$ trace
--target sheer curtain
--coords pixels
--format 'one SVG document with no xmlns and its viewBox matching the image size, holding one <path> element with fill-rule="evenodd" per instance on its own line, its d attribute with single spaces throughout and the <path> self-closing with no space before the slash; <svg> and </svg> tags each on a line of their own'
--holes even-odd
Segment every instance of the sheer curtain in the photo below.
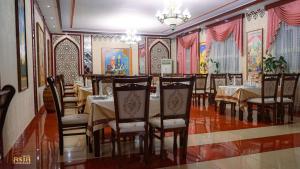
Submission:
<svg viewBox="0 0 300 169">
<path fill-rule="evenodd" d="M 211 49 L 208 57 L 220 63 L 220 73 L 237 73 L 241 72 L 240 69 L 239 63 L 240 56 L 239 51 L 236 45 L 233 35 L 230 35 L 228 39 L 224 41 L 220 42 L 214 41 L 211 45 Z M 212 74 L 213 73 L 214 67 L 210 61 L 209 63 L 209 70 Z"/>
<path fill-rule="evenodd" d="M 297 72 L 295 73 L 300 73 L 300 26 L 291 26 L 287 24 L 284 22 L 282 22 L 280 27 L 276 38 L 272 46 L 271 47 L 271 52 L 272 56 L 276 57 L 283 56 L 286 60 L 288 64 L 289 71 L 290 73 Z M 300 82 L 298 82 L 296 93 L 295 103 L 295 107 L 296 111 L 300 111 Z"/>
<path fill-rule="evenodd" d="M 300 72 L 300 26 L 291 26 L 287 24 L 284 22 L 282 22 L 280 27 L 276 38 L 272 46 L 271 52 L 272 56 L 276 57 L 283 56 L 286 60 L 288 64 L 289 72 L 293 73 L 294 72 Z"/>
</svg>

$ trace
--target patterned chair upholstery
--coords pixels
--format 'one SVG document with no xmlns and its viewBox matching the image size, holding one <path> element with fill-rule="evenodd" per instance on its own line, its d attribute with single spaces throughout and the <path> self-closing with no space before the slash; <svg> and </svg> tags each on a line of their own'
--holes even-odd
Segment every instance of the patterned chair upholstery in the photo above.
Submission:
<svg viewBox="0 0 300 169">
<path fill-rule="evenodd" d="M 163 157 L 164 145 L 164 137 L 166 132 L 174 132 L 174 146 L 173 144 L 174 152 L 174 156 L 176 156 L 177 150 L 177 136 L 179 133 L 182 139 L 181 142 L 181 146 L 183 151 L 181 154 L 185 159 L 186 153 L 186 148 L 188 133 L 189 117 L 193 87 L 194 86 L 195 76 L 190 77 L 174 78 L 160 78 L 160 86 L 161 112 L 160 117 L 151 118 L 149 122 L 150 124 L 150 150 L 152 151 L 154 140 L 153 142 L 154 137 L 159 138 L 161 142 L 161 148 L 160 152 L 161 158 Z M 155 135 L 156 130 L 160 135 Z"/>
<path fill-rule="evenodd" d="M 143 138 L 144 144 L 144 160 L 147 161 L 148 149 L 148 129 L 149 109 L 150 91 L 151 81 L 152 77 L 133 77 L 113 78 L 113 90 L 115 110 L 115 114 L 116 120 L 112 121 L 108 123 L 112 130 L 112 136 L 113 152 L 113 156 L 115 152 L 115 139 L 117 139 L 118 155 L 122 155 L 121 154 L 120 138 L 123 136 L 138 135 Z"/>
<path fill-rule="evenodd" d="M 299 78 L 299 74 L 283 74 L 281 80 L 280 92 L 279 97 L 277 97 L 276 101 L 278 105 L 278 112 L 279 116 L 277 120 L 281 121 L 280 122 L 280 123 L 284 123 L 284 109 L 287 104 L 288 108 L 288 112 L 289 116 L 288 123 L 293 122 L 294 107 L 295 95 L 298 82 Z"/>
</svg>

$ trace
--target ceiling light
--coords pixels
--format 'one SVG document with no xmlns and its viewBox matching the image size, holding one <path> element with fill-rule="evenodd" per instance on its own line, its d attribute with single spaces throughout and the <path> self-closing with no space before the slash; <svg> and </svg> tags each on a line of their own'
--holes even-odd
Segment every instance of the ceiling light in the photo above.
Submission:
<svg viewBox="0 0 300 169">
<path fill-rule="evenodd" d="M 55 17 L 50 17 L 51 20 L 55 19 L 53 18 Z"/>
<path fill-rule="evenodd" d="M 53 25 L 53 29 L 54 28 L 57 26 Z"/>
<path fill-rule="evenodd" d="M 47 4 L 47 8 L 50 8 L 52 6 L 48 5 Z"/>
<path fill-rule="evenodd" d="M 182 13 L 180 9 L 181 5 L 179 1 L 173 0 L 168 0 L 165 6 L 165 9 L 161 12 L 162 11 L 157 11 L 156 15 L 155 15 L 158 20 L 163 24 L 164 23 L 170 26 L 172 30 L 175 30 L 176 26 L 184 22 L 187 22 L 191 17 L 191 15 L 187 8 Z"/>
<path fill-rule="evenodd" d="M 134 44 L 138 43 L 141 39 L 141 37 L 136 35 L 136 33 L 137 31 L 133 29 L 132 30 L 128 30 L 126 31 L 126 35 L 121 36 L 121 41 L 125 42 L 127 44 Z"/>
<path fill-rule="evenodd" d="M 245 10 L 249 11 L 251 9 L 248 8 Z"/>
</svg>

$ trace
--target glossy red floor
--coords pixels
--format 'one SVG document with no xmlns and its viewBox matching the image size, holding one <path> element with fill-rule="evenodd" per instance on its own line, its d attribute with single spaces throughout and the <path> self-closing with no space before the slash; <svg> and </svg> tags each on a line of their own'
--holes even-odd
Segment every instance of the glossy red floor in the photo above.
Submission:
<svg viewBox="0 0 300 169">
<path fill-rule="evenodd" d="M 179 157 L 174 157 L 172 150 L 168 150 L 164 159 L 160 160 L 159 155 L 153 155 L 150 160 L 149 164 L 145 165 L 142 159 L 142 155 L 136 153 L 125 155 L 118 159 L 109 156 L 98 158 L 92 158 L 81 160 L 59 162 L 60 158 L 58 154 L 58 136 L 56 118 L 55 114 L 49 114 L 43 113 L 36 116 L 20 137 L 13 147 L 0 163 L 0 169 L 13 168 L 77 168 L 103 168 L 107 169 L 114 168 L 156 168 L 193 163 L 204 161 L 228 158 L 249 154 L 285 149 L 300 146 L 300 131 L 293 131 L 292 133 L 268 136 L 264 137 L 246 139 L 242 138 L 230 141 L 213 142 L 210 144 L 203 144 L 189 145 L 187 157 L 185 161 L 179 160 Z M 228 115 L 220 115 L 213 111 L 213 107 L 209 107 L 206 111 L 198 107 L 192 107 L 191 118 L 189 134 L 197 137 L 207 133 L 224 132 L 245 129 L 264 127 L 270 126 L 270 124 L 250 123 L 233 118 Z M 22 155 L 30 155 L 30 164 L 14 164 L 15 157 L 22 157 Z M 108 129 L 105 136 L 109 135 Z"/>
</svg>

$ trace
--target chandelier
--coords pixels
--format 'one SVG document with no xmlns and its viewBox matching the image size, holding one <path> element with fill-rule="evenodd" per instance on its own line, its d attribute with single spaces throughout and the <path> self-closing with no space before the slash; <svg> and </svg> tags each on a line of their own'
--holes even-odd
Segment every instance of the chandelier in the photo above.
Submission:
<svg viewBox="0 0 300 169">
<path fill-rule="evenodd" d="M 121 41 L 125 42 L 127 44 L 134 44 L 138 43 L 141 39 L 141 37 L 136 35 L 136 30 L 127 30 L 126 33 L 126 35 L 121 36 Z"/>
<path fill-rule="evenodd" d="M 170 0 L 166 1 L 165 9 L 162 12 L 157 10 L 156 17 L 162 24 L 166 23 L 165 24 L 170 26 L 172 30 L 175 30 L 176 26 L 184 22 L 187 22 L 191 17 L 191 15 L 187 8 L 182 13 L 180 9 L 181 5 L 182 4 L 178 1 L 174 0 Z"/>
</svg>

